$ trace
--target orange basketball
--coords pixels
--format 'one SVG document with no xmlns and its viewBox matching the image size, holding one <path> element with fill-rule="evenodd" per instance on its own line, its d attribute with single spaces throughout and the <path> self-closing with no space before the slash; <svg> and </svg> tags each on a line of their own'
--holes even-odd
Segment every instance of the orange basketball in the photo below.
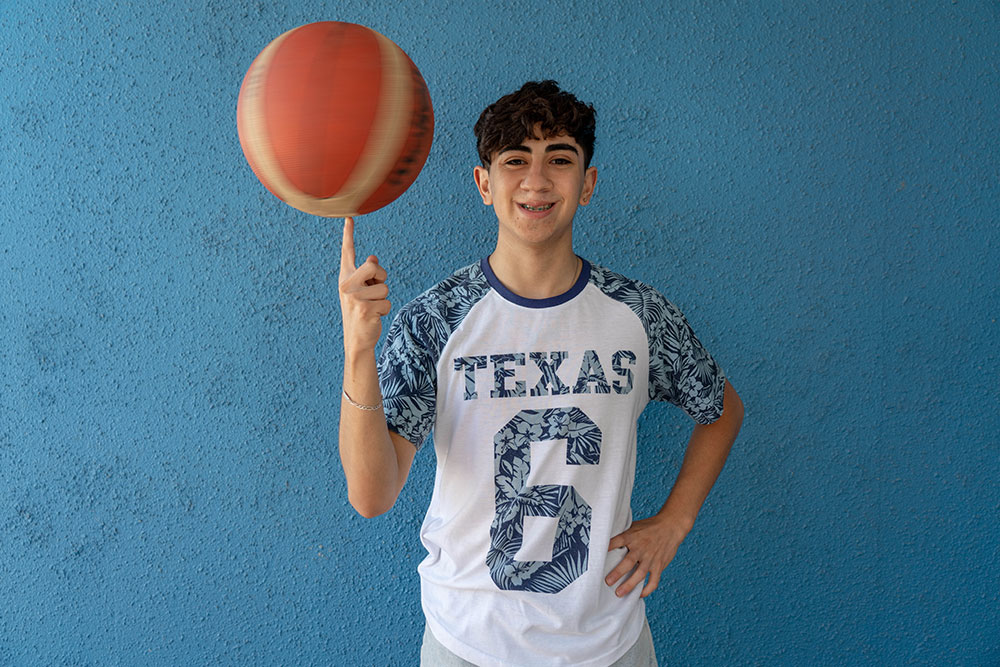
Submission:
<svg viewBox="0 0 1000 667">
<path fill-rule="evenodd" d="M 393 41 L 362 25 L 329 21 L 303 25 L 278 36 L 255 58 L 242 82 L 237 105 L 237 124 L 241 146 L 250 166 L 263 185 L 281 200 L 304 212 L 327 217 L 356 215 L 371 212 L 392 202 L 412 184 L 427 159 L 433 135 L 433 111 L 426 83 L 408 56 Z"/>
</svg>

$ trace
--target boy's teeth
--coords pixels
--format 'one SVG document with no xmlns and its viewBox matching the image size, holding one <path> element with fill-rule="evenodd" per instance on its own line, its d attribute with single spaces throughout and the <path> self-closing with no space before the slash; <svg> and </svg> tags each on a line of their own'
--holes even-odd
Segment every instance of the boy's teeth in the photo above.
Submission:
<svg viewBox="0 0 1000 667">
<path fill-rule="evenodd" d="M 553 204 L 549 204 L 537 207 L 529 206 L 531 205 L 522 204 L 522 207 L 530 211 L 537 212 L 547 210 L 552 207 Z"/>
</svg>

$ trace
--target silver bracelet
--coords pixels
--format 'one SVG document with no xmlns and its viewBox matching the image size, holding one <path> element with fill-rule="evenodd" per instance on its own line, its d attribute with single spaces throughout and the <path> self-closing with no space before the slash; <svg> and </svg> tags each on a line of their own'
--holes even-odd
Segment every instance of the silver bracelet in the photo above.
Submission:
<svg viewBox="0 0 1000 667">
<path fill-rule="evenodd" d="M 381 401 L 376 405 L 368 405 L 360 404 L 354 401 L 346 392 L 344 389 L 342 392 L 344 398 L 349 404 L 358 409 L 366 411 L 376 411 L 382 409 L 383 405 Z"/>
</svg>

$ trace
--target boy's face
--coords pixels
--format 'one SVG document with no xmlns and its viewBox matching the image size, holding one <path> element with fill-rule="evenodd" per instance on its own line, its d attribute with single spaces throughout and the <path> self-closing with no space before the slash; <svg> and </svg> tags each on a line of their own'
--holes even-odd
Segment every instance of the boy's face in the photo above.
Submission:
<svg viewBox="0 0 1000 667">
<path fill-rule="evenodd" d="M 500 225 L 500 241 L 538 247 L 571 241 L 573 219 L 578 206 L 587 204 L 593 194 L 597 174 L 596 167 L 584 168 L 583 150 L 571 136 L 561 135 L 539 138 L 537 133 L 517 146 L 506 147 L 494 154 L 488 168 L 476 166 L 474 176 L 484 204 L 493 206 Z"/>
</svg>

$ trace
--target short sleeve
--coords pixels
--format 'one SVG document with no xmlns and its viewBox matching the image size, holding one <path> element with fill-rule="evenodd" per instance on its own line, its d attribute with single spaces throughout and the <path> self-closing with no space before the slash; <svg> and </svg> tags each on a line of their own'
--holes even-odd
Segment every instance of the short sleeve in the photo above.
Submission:
<svg viewBox="0 0 1000 667">
<path fill-rule="evenodd" d="M 709 424 L 718 419 L 723 411 L 723 401 L 726 379 L 722 370 L 698 339 L 680 310 L 656 291 L 652 291 L 651 321 L 647 324 L 650 352 L 650 400 L 664 401 L 679 406 L 699 424 Z"/>
<path fill-rule="evenodd" d="M 420 448 L 430 435 L 436 420 L 437 366 L 440 354 L 448 339 L 471 309 L 491 289 L 477 263 L 460 270 L 406 305 L 396 316 L 388 332 L 378 364 L 379 377 L 387 426 Z"/>
<path fill-rule="evenodd" d="M 378 366 L 379 377 L 386 420 L 389 428 L 416 445 L 419 450 L 430 434 L 434 424 L 436 396 L 436 361 L 435 346 L 430 345 L 426 333 L 421 331 L 420 318 L 415 316 L 414 309 L 404 309 L 394 319 L 383 347 Z"/>
</svg>

